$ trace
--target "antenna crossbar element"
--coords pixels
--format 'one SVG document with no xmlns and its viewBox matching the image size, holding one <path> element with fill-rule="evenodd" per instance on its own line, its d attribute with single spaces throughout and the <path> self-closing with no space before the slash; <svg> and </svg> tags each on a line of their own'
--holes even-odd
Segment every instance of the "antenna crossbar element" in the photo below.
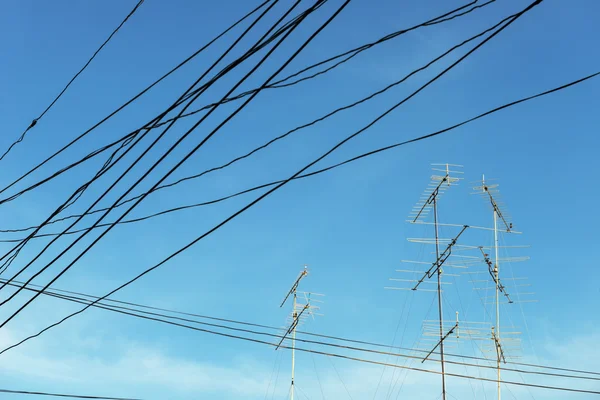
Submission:
<svg viewBox="0 0 600 400">
<path fill-rule="evenodd" d="M 292 333 L 295 328 L 296 328 L 298 324 L 301 319 L 303 313 L 310 307 L 307 303 L 302 309 L 298 315 L 295 311 L 294 314 L 294 319 L 287 331 L 285 333 L 276 347 L 276 350 L 278 350 L 282 343 L 290 333 Z"/>
<path fill-rule="evenodd" d="M 468 227 L 468 225 L 464 225 L 462 229 L 454 239 L 448 244 L 446 248 L 439 256 L 429 269 L 425 273 L 422 278 L 418 280 L 416 284 L 412 290 L 417 290 L 418 286 L 426 279 L 429 279 L 435 275 L 441 268 L 443 264 L 448 258 L 451 255 L 452 249 L 458 239 L 465 231 Z"/>
<path fill-rule="evenodd" d="M 303 271 L 302 271 L 289 291 L 286 295 L 280 306 L 280 309 L 285 304 L 287 300 L 296 290 L 299 284 L 302 279 L 303 278 L 308 275 L 308 271 L 306 265 Z"/>
<path fill-rule="evenodd" d="M 494 263 L 490 260 L 489 255 L 484 252 L 482 247 L 480 249 L 482 254 L 484 258 L 484 260 L 488 267 L 488 272 L 498 289 L 507 299 L 508 303 L 512 304 L 513 302 L 504 285 L 500 281 L 500 279 L 494 269 Z"/>
<path fill-rule="evenodd" d="M 503 361 L 506 365 L 506 360 L 502 346 L 496 335 L 495 330 L 494 332 L 494 327 L 492 327 L 492 336 L 495 343 L 497 358 L 498 362 Z"/>
<path fill-rule="evenodd" d="M 411 214 L 411 222 L 415 223 L 431 209 L 433 203 L 440 194 L 444 192 L 447 187 L 452 185 L 456 185 L 458 181 L 463 179 L 451 176 L 450 173 L 454 173 L 461 174 L 461 171 L 451 171 L 449 167 L 452 165 L 448 164 L 439 164 L 444 166 L 444 169 L 434 167 L 433 170 L 446 173 L 443 175 L 433 175 L 424 195 L 419 201 Z"/>
<path fill-rule="evenodd" d="M 469 225 L 471 229 L 480 230 L 490 231 L 494 231 L 494 228 L 490 227 L 485 227 Z M 437 225 L 440 226 L 457 227 L 461 227 L 462 225 L 461 224 L 445 223 L 439 223 L 438 221 Z M 429 225 L 434 225 L 434 223 L 433 222 L 429 222 L 421 221 L 414 222 L 411 220 L 406 221 L 414 224 Z M 509 230 L 503 233 L 518 234 L 522 234 L 522 232 L 518 231 L 516 231 L 511 228 L 510 232 Z"/>
<path fill-rule="evenodd" d="M 424 358 L 421 362 L 425 362 L 428 358 L 441 344 L 441 343 L 457 329 L 458 329 L 459 324 L 457 321 L 456 323 L 437 343 L 432 349 Z"/>
<path fill-rule="evenodd" d="M 314 320 L 314 314 L 321 315 L 312 311 L 315 310 L 319 310 L 319 306 L 312 306 L 311 301 L 312 293 L 299 291 L 297 290 L 300 282 L 308 273 L 307 266 L 305 265 L 303 270 L 298 277 L 285 297 L 280 306 L 281 308 L 291 296 L 293 300 L 292 317 L 289 326 L 285 331 L 275 349 L 278 350 L 286 338 L 291 334 L 291 377 L 290 400 L 294 400 L 295 386 L 295 352 L 296 332 L 297 326 L 311 316 Z M 300 304 L 298 301 L 298 295 L 304 298 L 306 304 Z M 314 296 L 322 296 L 324 295 L 315 293 Z M 315 300 L 320 303 L 324 301 Z"/>
<path fill-rule="evenodd" d="M 505 217 L 505 213 L 502 212 L 498 203 L 492 194 L 493 193 L 498 193 L 496 189 L 498 185 L 490 185 L 486 184 L 484 179 L 482 179 L 481 185 L 473 188 L 476 192 L 480 193 L 483 192 L 488 198 L 494 211 L 499 219 L 500 219 L 505 226 L 507 232 L 510 232 L 512 229 L 512 223 L 507 222 L 507 217 Z"/>
</svg>

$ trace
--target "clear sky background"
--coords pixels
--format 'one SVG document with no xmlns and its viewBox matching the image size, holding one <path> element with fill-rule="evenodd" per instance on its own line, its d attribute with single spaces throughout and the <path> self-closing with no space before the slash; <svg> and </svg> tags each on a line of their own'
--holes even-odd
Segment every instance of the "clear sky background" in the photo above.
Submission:
<svg viewBox="0 0 600 400">
<path fill-rule="evenodd" d="M 383 290 L 405 259 L 431 261 L 431 249 L 405 240 L 432 233 L 404 221 L 429 181 L 431 163 L 464 164 L 464 181 L 446 194 L 439 208 L 442 222 L 491 226 L 489 206 L 470 192 L 471 183 L 483 175 L 496 179 L 515 226 L 522 234 L 504 238 L 504 244 L 532 246 L 509 255 L 531 257 L 530 261 L 505 265 L 508 276 L 528 276 L 531 287 L 519 289 L 539 301 L 502 308 L 507 322 L 523 333 L 523 361 L 597 370 L 599 330 L 597 249 L 598 139 L 600 81 L 593 80 L 561 92 L 506 110 L 444 135 L 376 155 L 312 178 L 290 183 L 188 251 L 118 294 L 117 299 L 281 327 L 289 310 L 277 307 L 305 263 L 311 267 L 302 289 L 326 294 L 323 315 L 302 327 L 310 331 L 411 347 L 419 345 L 421 320 L 438 318 L 429 306 L 435 294 Z M 37 339 L 0 356 L 0 388 L 169 399 L 284 399 L 289 386 L 290 352 L 91 309 Z M 369 150 L 435 131 L 505 103 L 596 72 L 600 63 L 597 47 L 599 2 L 594 0 L 560 1 L 546 0 L 441 79 L 320 164 L 326 166 Z M 2 188 L 108 114 L 259 3 L 252 1 L 146 1 L 59 101 L 0 165 Z M 494 4 L 448 23 L 419 29 L 374 48 L 327 74 L 297 86 L 264 92 L 170 178 L 169 182 L 221 164 L 294 127 L 365 96 L 393 82 L 449 48 L 530 4 L 523 0 L 498 0 Z M 8 147 L 57 94 L 134 5 L 135 1 L 4 1 L 0 18 L 0 149 Z M 231 167 L 152 195 L 130 214 L 135 217 L 177 206 L 206 201 L 266 182 L 287 177 L 427 81 L 466 50 L 460 51 L 370 102 L 296 134 Z M 253 199 L 256 194 L 115 228 L 54 286 L 101 295 L 159 261 Z M 440 398 L 439 376 L 414 372 L 400 375 L 401 392 L 397 372 L 351 361 L 299 354 L 297 362 L 297 385 L 310 399 Z M 286 73 L 423 21 L 463 4 L 459 1 L 355 1 L 286 69 Z M 230 35 L 37 174 L 23 181 L 21 188 L 145 123 L 177 98 L 233 39 Z M 97 159 L 0 208 L 0 229 L 37 225 L 102 164 Z M 2 349 L 77 309 L 71 304 L 42 297 L 0 331 Z M 490 320 L 466 275 L 449 291 L 444 318 L 454 318 L 455 310 L 475 321 Z M 335 9 L 337 0 L 308 20 L 240 91 L 256 86 Z M 494 385 L 451 379 L 447 391 L 456 398 L 493 398 Z M 585 399 L 583 395 L 510 387 L 504 398 Z M 509 375 L 505 379 L 600 390 L 599 383 Z M 84 211 L 116 175 L 112 173 L 87 192 L 67 213 Z M 187 150 L 234 108 L 227 104 L 184 143 Z M 147 189 L 185 153 L 179 149 L 133 193 Z M 193 121 L 182 121 L 149 157 L 154 161 Z M 147 160 L 100 205 L 109 206 L 151 163 Z M 22 266 L 49 240 L 40 238 L 25 249 L 6 277 Z M 240 74 L 238 70 L 197 102 L 198 107 L 216 99 Z M 480 232 L 465 236 L 465 244 L 490 245 L 491 236 Z M 27 299 L 24 295 L 0 309 L 4 318 Z M 35 265 L 51 259 L 70 239 L 63 239 Z M 67 262 L 62 261 L 34 282 L 45 283 Z M 452 351 L 480 355 L 468 340 Z M 452 372 L 478 374 L 475 369 L 451 368 Z M 442 229 L 442 237 L 453 237 L 455 229 Z M 438 365 L 415 362 L 414 366 L 437 369 Z M 372 359 L 393 362 L 398 360 L 366 355 Z M 5 239 L 22 237 L 22 233 L 1 236 Z M 281 13 L 288 1 L 275 8 Z"/>
</svg>

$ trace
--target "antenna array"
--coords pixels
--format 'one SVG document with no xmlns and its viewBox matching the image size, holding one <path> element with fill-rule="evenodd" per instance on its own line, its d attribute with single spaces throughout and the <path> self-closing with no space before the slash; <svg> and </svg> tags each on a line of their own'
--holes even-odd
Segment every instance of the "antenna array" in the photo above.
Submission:
<svg viewBox="0 0 600 400">
<path fill-rule="evenodd" d="M 302 279 L 308 276 L 308 269 L 306 264 L 303 269 L 280 305 L 280 308 L 284 306 L 290 297 L 292 298 L 292 310 L 286 321 L 286 329 L 275 349 L 278 350 L 283 342 L 291 336 L 292 365 L 291 376 L 290 399 L 294 400 L 295 392 L 295 352 L 296 332 L 297 328 L 305 322 L 309 318 L 314 318 L 314 316 L 321 316 L 319 305 L 315 305 L 312 303 L 324 303 L 318 298 L 325 296 L 322 294 L 303 291 L 297 291 Z"/>
<path fill-rule="evenodd" d="M 437 293 L 439 319 L 423 321 L 421 342 L 425 344 L 427 352 L 422 361 L 426 361 L 433 354 L 439 352 L 442 378 L 442 400 L 446 400 L 446 384 L 444 350 L 465 340 L 479 341 L 482 345 L 477 347 L 486 355 L 493 353 L 497 363 L 497 383 L 498 399 L 500 399 L 500 365 L 508 359 L 519 358 L 515 355 L 521 348 L 520 332 L 513 327 L 500 330 L 500 304 L 510 304 L 535 301 L 520 297 L 535 294 L 520 292 L 518 288 L 529 285 L 525 278 L 500 276 L 499 264 L 527 261 L 530 257 L 522 256 L 501 258 L 498 249 L 523 248 L 528 246 L 499 246 L 498 234 L 519 234 L 513 228 L 512 219 L 499 197 L 498 184 L 489 184 L 483 179 L 474 188 L 477 194 L 484 198 L 492 208 L 494 224 L 492 228 L 451 223 L 441 223 L 438 219 L 438 208 L 440 196 L 451 186 L 457 186 L 462 178 L 454 176 L 463 172 L 456 170 L 462 166 L 450 164 L 433 164 L 435 173 L 431 178 L 431 182 L 409 215 L 408 222 L 414 224 L 431 225 L 434 229 L 434 236 L 425 238 L 408 238 L 409 242 L 435 247 L 431 262 L 414 260 L 400 260 L 406 267 L 395 271 L 402 275 L 389 279 L 398 285 L 387 289 Z M 443 289 L 457 282 L 442 279 L 446 277 L 458 277 L 469 274 L 470 281 L 476 291 L 494 291 L 494 296 L 482 297 L 484 305 L 495 304 L 495 322 L 460 321 L 456 311 L 456 321 L 444 320 L 442 306 Z M 472 229 L 493 232 L 494 241 L 492 246 L 462 244 L 463 235 L 467 229 Z M 442 226 L 456 229 L 455 235 L 448 237 L 440 237 L 438 228 Z M 447 273 L 444 269 L 449 269 L 452 273 Z"/>
</svg>

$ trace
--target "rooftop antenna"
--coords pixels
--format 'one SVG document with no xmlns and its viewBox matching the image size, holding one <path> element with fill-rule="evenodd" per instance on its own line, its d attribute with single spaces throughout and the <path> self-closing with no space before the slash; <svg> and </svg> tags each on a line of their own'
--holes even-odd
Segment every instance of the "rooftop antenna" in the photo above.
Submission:
<svg viewBox="0 0 600 400">
<path fill-rule="evenodd" d="M 284 306 L 291 296 L 293 301 L 291 314 L 287 320 L 287 328 L 276 348 L 276 350 L 280 348 L 283 342 L 291 334 L 291 349 L 292 355 L 290 400 L 294 400 L 295 390 L 295 349 L 296 333 L 297 327 L 303 323 L 307 318 L 312 317 L 314 320 L 314 315 L 323 315 L 318 313 L 319 307 L 311 303 L 322 303 L 323 301 L 318 299 L 314 299 L 315 296 L 319 297 L 324 295 L 316 293 L 297 291 L 301 280 L 308 275 L 308 266 L 304 264 L 304 268 L 301 272 L 282 302 L 280 308 Z"/>
<path fill-rule="evenodd" d="M 452 251 L 458 240 L 468 227 L 467 225 L 452 225 L 462 227 L 458 235 L 451 239 L 440 239 L 439 234 L 438 207 L 438 201 L 440 197 L 448 188 L 457 184 L 462 178 L 454 177 L 454 174 L 462 174 L 463 172 L 449 169 L 452 168 L 459 168 L 463 166 L 452 164 L 432 164 L 436 173 L 443 172 L 443 176 L 439 174 L 431 176 L 431 182 L 410 215 L 410 222 L 416 224 L 431 224 L 424 221 L 431 211 L 433 215 L 434 235 L 433 240 L 429 238 L 423 239 L 410 239 L 408 241 L 435 245 L 435 261 L 431 263 L 415 261 L 403 261 L 409 263 L 431 265 L 426 271 L 402 270 L 396 272 L 415 273 L 423 274 L 419 279 L 401 279 L 389 278 L 393 281 L 410 282 L 410 287 L 399 288 L 395 287 L 386 287 L 386 289 L 436 292 L 438 299 L 438 307 L 439 321 L 435 321 L 435 327 L 430 326 L 426 327 L 430 333 L 437 337 L 436 344 L 423 361 L 438 348 L 440 352 L 442 387 L 442 400 L 446 400 L 446 383 L 444 349 L 444 341 L 454 333 L 458 331 L 458 321 L 450 326 L 446 326 L 443 319 L 442 296 L 442 286 L 451 283 L 442 281 L 442 266 L 451 255 Z M 422 283 L 436 284 L 436 289 L 423 289 Z M 445 245 L 445 249 L 440 252 L 440 244 Z M 429 280 L 436 276 L 437 282 Z"/>
<path fill-rule="evenodd" d="M 521 332 L 509 332 L 503 333 L 508 337 L 501 339 L 500 320 L 500 300 L 502 295 L 505 298 L 507 303 L 511 304 L 515 302 L 502 282 L 500 275 L 500 263 L 502 260 L 499 255 L 499 232 L 513 233 L 513 223 L 499 200 L 498 184 L 489 184 L 486 182 L 485 175 L 482 175 L 480 186 L 474 187 L 475 193 L 480 195 L 490 202 L 493 215 L 493 239 L 494 259 L 492 260 L 486 252 L 484 247 L 480 247 L 479 250 L 487 267 L 487 272 L 490 276 L 492 280 L 495 293 L 493 297 L 495 308 L 495 324 L 491 328 L 491 337 L 496 357 L 497 373 L 497 399 L 501 400 L 501 362 L 506 363 L 506 354 L 507 346 L 504 342 L 511 343 L 521 340 L 510 336 Z M 525 261 L 529 257 L 504 258 L 505 261 Z M 472 282 L 481 282 L 485 280 L 475 280 Z M 476 288 L 486 290 L 489 288 Z"/>
</svg>

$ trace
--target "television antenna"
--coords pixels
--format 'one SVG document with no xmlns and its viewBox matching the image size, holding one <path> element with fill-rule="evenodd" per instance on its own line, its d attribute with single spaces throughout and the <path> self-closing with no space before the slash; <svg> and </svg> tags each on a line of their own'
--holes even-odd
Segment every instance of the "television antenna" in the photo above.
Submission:
<svg viewBox="0 0 600 400">
<path fill-rule="evenodd" d="M 283 342 L 291 336 L 291 349 L 292 355 L 291 364 L 291 377 L 290 400 L 294 400 L 295 390 L 295 352 L 296 332 L 297 328 L 305 322 L 309 318 L 314 318 L 315 315 L 322 316 L 319 312 L 320 308 L 318 305 L 313 305 L 313 303 L 324 303 L 318 297 L 325 296 L 322 294 L 302 291 L 298 291 L 299 284 L 308 274 L 308 267 L 306 264 L 303 269 L 286 295 L 279 308 L 284 306 L 290 297 L 292 298 L 292 310 L 286 321 L 287 328 L 282 336 L 280 341 L 276 347 L 276 351 L 280 348 Z"/>
<path fill-rule="evenodd" d="M 439 199 L 449 187 L 457 185 L 462 178 L 454 176 L 464 173 L 458 170 L 463 166 L 454 164 L 432 164 L 434 173 L 431 177 L 431 181 L 409 216 L 409 222 L 416 224 L 430 224 L 434 226 L 434 238 L 410 238 L 409 242 L 426 244 L 435 246 L 435 261 L 431 263 L 420 261 L 401 260 L 406 263 L 416 265 L 414 269 L 421 265 L 429 266 L 426 270 L 419 269 L 397 270 L 397 272 L 412 274 L 413 279 L 395 278 L 390 278 L 391 281 L 402 282 L 407 287 L 386 287 L 386 289 L 431 292 L 437 293 L 439 319 L 426 326 L 427 336 L 433 336 L 436 342 L 427 357 L 439 348 L 442 385 L 442 400 L 446 400 L 446 382 L 444 348 L 444 342 L 452 336 L 458 329 L 458 323 L 449 325 L 443 321 L 443 308 L 442 303 L 443 287 L 452 283 L 443 280 L 443 275 L 458 275 L 445 273 L 442 268 L 448 259 L 452 256 L 459 239 L 469 226 L 465 225 L 443 224 L 447 226 L 461 227 L 460 231 L 453 238 L 440 238 L 439 233 L 438 206 Z M 425 221 L 431 213 L 433 217 L 433 223 Z M 427 284 L 435 285 L 434 289 L 426 288 Z"/>
<path fill-rule="evenodd" d="M 522 332 L 512 331 L 502 332 L 503 337 L 501 337 L 501 322 L 500 303 L 514 304 L 516 302 L 531 302 L 536 300 L 520 300 L 520 295 L 531 295 L 535 293 L 519 293 L 519 299 L 515 300 L 503 282 L 513 281 L 513 288 L 524 286 L 529 286 L 529 283 L 521 284 L 517 281 L 526 280 L 526 278 L 509 278 L 501 277 L 500 270 L 500 262 L 515 262 L 526 261 L 530 257 L 514 257 L 500 258 L 499 253 L 500 248 L 519 247 L 525 246 L 499 246 L 499 233 L 514 233 L 512 220 L 499 196 L 498 184 L 489 184 L 483 174 L 479 186 L 474 186 L 475 194 L 479 195 L 489 202 L 493 216 L 493 246 L 479 247 L 480 257 L 485 263 L 487 271 L 480 271 L 489 277 L 485 279 L 474 279 L 470 282 L 484 283 L 492 281 L 493 287 L 487 287 L 473 288 L 477 290 L 494 290 L 494 295 L 486 299 L 494 301 L 485 301 L 484 304 L 493 304 L 495 311 L 495 324 L 491 328 L 491 340 L 496 359 L 497 373 L 497 399 L 501 400 L 501 362 L 506 363 L 507 352 L 520 348 L 520 338 L 515 337 Z M 489 255 L 488 250 L 493 250 L 493 258 Z"/>
</svg>

